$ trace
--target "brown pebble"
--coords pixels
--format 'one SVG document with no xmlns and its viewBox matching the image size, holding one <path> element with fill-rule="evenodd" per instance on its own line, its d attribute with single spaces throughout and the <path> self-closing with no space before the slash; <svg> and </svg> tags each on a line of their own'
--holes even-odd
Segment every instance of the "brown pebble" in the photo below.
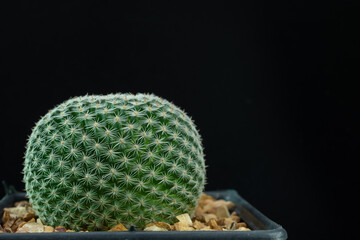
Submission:
<svg viewBox="0 0 360 240">
<path fill-rule="evenodd" d="M 193 227 L 196 229 L 201 229 L 207 226 L 201 222 L 197 220 L 195 220 L 193 224 Z"/>
<path fill-rule="evenodd" d="M 204 218 L 204 222 L 208 223 L 211 219 L 217 219 L 217 216 L 214 214 L 203 214 Z"/>
<path fill-rule="evenodd" d="M 182 214 L 175 217 L 180 221 L 178 222 L 180 222 L 185 226 L 190 227 L 188 226 L 192 226 L 192 224 L 193 224 L 191 219 L 189 215 L 190 214 L 185 213 L 187 214 Z"/>
<path fill-rule="evenodd" d="M 26 224 L 28 222 L 24 222 L 22 223 L 17 227 L 19 228 Z"/>
<path fill-rule="evenodd" d="M 224 205 L 222 205 L 216 209 L 216 213 L 215 213 L 218 219 L 223 218 L 231 217 L 230 216 L 230 214 L 228 208 Z"/>
<path fill-rule="evenodd" d="M 25 224 L 20 228 L 18 228 L 17 233 L 29 233 L 44 232 L 44 226 L 41 224 L 33 222 L 29 222 Z"/>
<path fill-rule="evenodd" d="M 226 228 L 228 230 L 232 229 L 231 228 L 231 226 L 234 222 L 235 223 L 232 219 L 233 218 L 227 217 L 229 218 L 223 218 L 217 221 L 218 225 L 219 225 Z"/>
<path fill-rule="evenodd" d="M 189 214 L 187 212 L 186 214 L 182 214 L 175 217 L 180 221 L 174 224 L 175 230 L 180 231 L 192 231 L 195 229 L 192 227 L 193 223 L 191 219 Z"/>
<path fill-rule="evenodd" d="M 240 222 L 241 218 L 238 216 L 236 212 L 232 212 L 231 216 L 230 217 L 236 222 Z"/>
<path fill-rule="evenodd" d="M 235 204 L 230 201 L 226 201 L 222 199 L 218 200 L 217 200 L 213 203 L 213 207 L 216 209 L 224 205 L 225 206 L 230 210 L 232 210 L 235 206 Z"/>
<path fill-rule="evenodd" d="M 211 198 L 204 197 L 206 198 L 202 197 L 200 199 L 198 205 L 198 207 L 202 208 L 207 205 L 212 203 L 216 200 L 215 199 L 209 196 L 207 196 Z"/>
<path fill-rule="evenodd" d="M 225 218 L 219 218 L 221 219 L 217 219 L 216 221 L 219 226 L 225 226 Z"/>
<path fill-rule="evenodd" d="M 46 226 L 45 224 L 44 228 L 44 232 L 54 232 L 55 231 L 53 227 L 49 226 Z"/>
<path fill-rule="evenodd" d="M 66 228 L 63 226 L 57 226 L 59 227 L 55 227 L 55 232 L 66 232 Z"/>
<path fill-rule="evenodd" d="M 202 207 L 198 206 L 195 210 L 195 214 L 194 214 L 197 219 L 201 217 L 203 215 L 204 211 Z"/>
<path fill-rule="evenodd" d="M 11 227 L 12 232 L 16 232 L 19 227 L 21 226 L 22 227 L 25 223 L 26 225 L 26 220 L 25 222 L 22 218 L 18 218 Z"/>
<path fill-rule="evenodd" d="M 191 231 L 196 230 L 192 227 L 191 227 L 187 224 L 183 222 L 178 222 L 174 224 L 175 230 L 178 231 Z"/>
<path fill-rule="evenodd" d="M 17 216 L 13 214 L 9 213 L 11 212 L 4 209 L 4 213 L 2 219 L 3 227 L 4 229 L 11 228 L 11 227 L 15 222 L 17 220 Z"/>
<path fill-rule="evenodd" d="M 206 222 L 204 217 L 202 212 L 201 215 L 195 216 L 195 220 L 197 220 L 204 223 Z"/>
<path fill-rule="evenodd" d="M 222 227 L 218 226 L 216 220 L 215 219 L 211 219 L 209 222 L 209 226 L 212 227 L 210 228 L 215 230 L 222 231 L 223 230 Z"/>
<path fill-rule="evenodd" d="M 163 222 L 156 222 L 154 223 L 150 223 L 145 226 L 144 229 L 152 226 L 158 226 L 156 227 L 167 229 L 169 231 L 171 231 L 171 227 L 170 224 Z"/>
<path fill-rule="evenodd" d="M 201 199 L 199 200 L 209 200 L 216 201 L 214 200 L 216 199 L 211 196 L 204 193 L 201 195 Z"/>
<path fill-rule="evenodd" d="M 210 226 L 206 226 L 203 228 L 199 230 L 202 231 L 215 231 L 213 228 L 212 230 Z"/>
<path fill-rule="evenodd" d="M 127 231 L 127 230 L 123 224 L 120 223 L 116 225 L 109 230 L 110 231 Z"/>
<path fill-rule="evenodd" d="M 155 225 L 151 225 L 151 226 L 146 227 L 145 226 L 144 231 L 169 231 L 168 229 L 159 227 Z"/>
<path fill-rule="evenodd" d="M 216 209 L 213 207 L 213 203 L 208 203 L 210 204 L 205 204 L 202 209 L 203 213 L 208 214 L 214 214 L 216 213 Z"/>
<path fill-rule="evenodd" d="M 249 228 L 241 227 L 240 228 L 235 230 L 236 231 L 251 231 Z"/>
<path fill-rule="evenodd" d="M 31 206 L 29 202 L 25 200 L 17 202 L 14 203 L 14 207 L 26 207 L 26 206 L 30 207 Z"/>
<path fill-rule="evenodd" d="M 245 222 L 241 222 L 239 223 L 235 223 L 236 229 L 239 229 L 241 227 L 247 228 L 247 224 Z"/>
<path fill-rule="evenodd" d="M 20 207 L 4 208 L 4 215 L 7 211 L 10 215 L 11 214 L 16 216 L 16 218 L 21 218 L 27 221 L 32 218 L 35 217 L 35 214 L 32 208 L 28 206 L 18 206 Z"/>
</svg>

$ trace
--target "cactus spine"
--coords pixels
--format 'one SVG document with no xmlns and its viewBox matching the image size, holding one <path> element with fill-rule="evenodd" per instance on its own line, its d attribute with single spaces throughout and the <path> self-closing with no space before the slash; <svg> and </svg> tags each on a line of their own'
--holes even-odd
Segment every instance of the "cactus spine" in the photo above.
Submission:
<svg viewBox="0 0 360 240">
<path fill-rule="evenodd" d="M 201 138 L 192 120 L 176 106 L 161 98 L 151 94 L 110 94 L 104 96 L 96 95 L 73 98 L 57 106 L 38 121 L 28 141 L 24 166 L 24 179 L 27 195 L 35 211 L 44 223 L 54 226 L 62 225 L 77 230 L 105 230 L 120 222 L 127 226 L 133 225 L 139 228 L 152 221 L 163 221 L 171 223 L 175 221 L 175 216 L 184 213 L 193 213 L 205 185 L 205 165 Z"/>
</svg>

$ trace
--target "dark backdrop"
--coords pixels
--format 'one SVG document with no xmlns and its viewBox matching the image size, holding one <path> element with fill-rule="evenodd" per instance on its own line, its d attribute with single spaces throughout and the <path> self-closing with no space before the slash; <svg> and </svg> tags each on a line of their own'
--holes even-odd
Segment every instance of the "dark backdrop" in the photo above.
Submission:
<svg viewBox="0 0 360 240">
<path fill-rule="evenodd" d="M 359 42 L 355 35 L 358 11 L 354 2 L 344 0 L 341 4 L 316 1 L 240 1 L 236 4 L 229 2 L 150 3 L 142 2 L 126 5 L 121 1 L 73 1 L 52 3 L 35 1 L 13 1 L 11 6 L 1 3 L 1 92 L 0 96 L 1 142 L 0 178 L 19 189 L 23 188 L 21 170 L 26 141 L 35 122 L 51 108 L 70 97 L 87 94 L 102 94 L 120 92 L 150 92 L 170 100 L 193 116 L 203 138 L 208 169 L 206 190 L 235 189 L 247 200 L 272 219 L 285 227 L 291 239 L 300 239 L 309 234 L 328 238 L 347 228 L 347 222 L 339 216 L 340 203 L 335 196 L 351 197 L 344 189 L 355 182 L 346 181 L 342 172 L 350 172 L 352 161 L 357 159 L 358 137 L 354 129 L 359 120 L 355 113 L 358 109 L 354 102 L 358 91 L 352 83 L 358 79 L 351 70 L 359 65 Z"/>
</svg>

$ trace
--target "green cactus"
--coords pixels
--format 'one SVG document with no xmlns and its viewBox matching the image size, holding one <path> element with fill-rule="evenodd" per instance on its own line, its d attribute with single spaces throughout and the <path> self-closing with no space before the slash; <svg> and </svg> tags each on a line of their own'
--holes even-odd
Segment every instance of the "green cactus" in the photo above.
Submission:
<svg viewBox="0 0 360 240">
<path fill-rule="evenodd" d="M 111 94 L 103 96 L 98 95 L 73 98 L 57 106 L 40 119 L 28 140 L 24 166 L 24 179 L 27 195 L 36 213 L 44 223 L 53 226 L 61 225 L 76 230 L 105 230 L 120 222 L 128 227 L 132 225 L 140 228 L 149 222 L 158 221 L 173 223 L 177 215 L 185 213 L 193 214 L 205 184 L 205 165 L 201 138 L 192 120 L 176 106 L 161 98 L 151 94 Z"/>
</svg>

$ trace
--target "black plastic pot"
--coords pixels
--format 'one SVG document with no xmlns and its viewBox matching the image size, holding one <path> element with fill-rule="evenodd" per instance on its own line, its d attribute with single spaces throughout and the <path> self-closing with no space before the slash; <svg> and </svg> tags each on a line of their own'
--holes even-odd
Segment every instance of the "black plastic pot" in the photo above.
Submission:
<svg viewBox="0 0 360 240">
<path fill-rule="evenodd" d="M 223 190 L 219 191 L 209 191 L 205 193 L 218 199 L 222 199 L 232 201 L 236 206 L 235 210 L 238 214 L 248 225 L 253 231 L 180 231 L 158 232 L 153 232 L 135 231 L 132 229 L 126 232 L 70 232 L 66 233 L 62 232 L 56 233 L 0 233 L 0 240 L 4 239 L 9 240 L 21 239 L 32 240 L 76 240 L 96 240 L 149 239 L 234 239 L 250 239 L 254 240 L 259 239 L 263 240 L 266 239 L 287 239 L 287 233 L 282 227 L 265 216 L 245 200 L 234 190 Z M 14 202 L 26 199 L 25 198 L 25 193 L 16 191 L 13 187 L 9 187 L 5 186 L 6 195 L 0 200 L 0 216 L 2 216 L 3 208 L 9 206 Z"/>
</svg>

